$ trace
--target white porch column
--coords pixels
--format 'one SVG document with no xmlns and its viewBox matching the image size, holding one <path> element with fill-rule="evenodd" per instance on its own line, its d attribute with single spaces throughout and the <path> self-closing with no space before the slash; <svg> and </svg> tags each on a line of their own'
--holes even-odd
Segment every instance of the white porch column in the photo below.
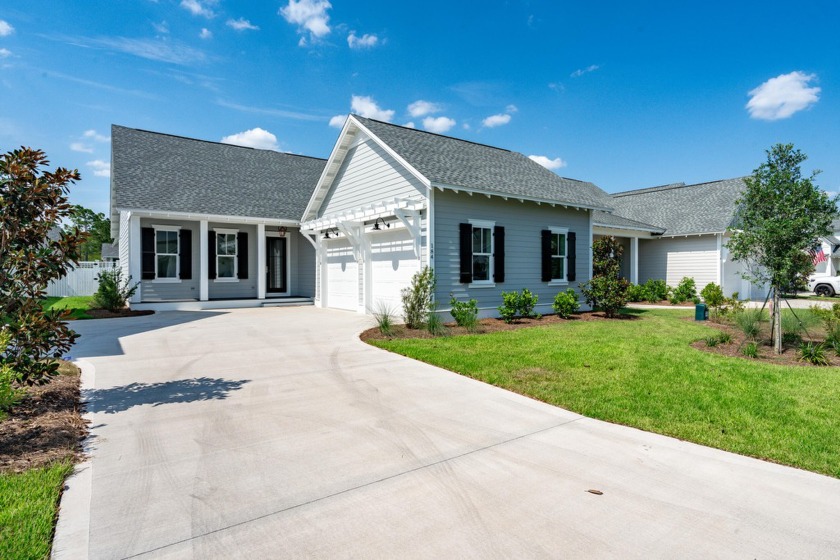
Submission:
<svg viewBox="0 0 840 560">
<path fill-rule="evenodd" d="M 142 237 L 140 219 L 138 215 L 129 214 L 129 232 L 129 236 L 128 240 L 129 244 L 129 254 L 128 273 L 131 278 L 133 283 L 142 280 Z M 130 300 L 131 303 L 138 303 L 142 301 L 142 283 Z"/>
<path fill-rule="evenodd" d="M 638 284 L 638 249 L 639 245 L 638 241 L 638 237 L 631 237 L 631 260 L 630 281 L 634 284 Z"/>
<path fill-rule="evenodd" d="M 201 220 L 199 229 L 200 249 L 199 292 L 199 297 L 200 301 L 207 301 L 209 298 L 209 285 L 208 281 L 209 267 L 208 257 L 209 253 L 208 239 L 209 229 L 207 220 Z"/>
<path fill-rule="evenodd" d="M 265 299 L 266 295 L 266 245 L 265 224 L 259 223 L 257 226 L 257 299 Z"/>
</svg>

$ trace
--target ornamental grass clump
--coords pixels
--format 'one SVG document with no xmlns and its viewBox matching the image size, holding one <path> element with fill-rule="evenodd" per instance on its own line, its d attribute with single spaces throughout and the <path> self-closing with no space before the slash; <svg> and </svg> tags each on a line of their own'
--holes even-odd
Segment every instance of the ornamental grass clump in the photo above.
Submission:
<svg viewBox="0 0 840 560">
<path fill-rule="evenodd" d="M 830 362 L 826 354 L 824 345 L 811 342 L 805 342 L 800 345 L 799 352 L 799 361 L 806 362 L 813 365 L 824 366 L 830 365 Z"/>
<path fill-rule="evenodd" d="M 748 339 L 753 340 L 757 339 L 760 334 L 762 322 L 766 320 L 765 314 L 762 310 L 756 309 L 744 309 L 734 314 L 734 320 L 736 324 Z"/>
<path fill-rule="evenodd" d="M 394 332 L 394 317 L 390 307 L 383 303 L 380 303 L 372 313 L 381 334 L 388 337 L 392 336 Z"/>
</svg>

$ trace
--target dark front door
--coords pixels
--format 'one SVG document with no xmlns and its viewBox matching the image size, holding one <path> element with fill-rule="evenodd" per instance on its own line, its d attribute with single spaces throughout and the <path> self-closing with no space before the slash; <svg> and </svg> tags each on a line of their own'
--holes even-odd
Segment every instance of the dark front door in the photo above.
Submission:
<svg viewBox="0 0 840 560">
<path fill-rule="evenodd" d="M 280 237 L 266 237 L 267 263 L 267 293 L 287 293 L 287 239 Z"/>
</svg>

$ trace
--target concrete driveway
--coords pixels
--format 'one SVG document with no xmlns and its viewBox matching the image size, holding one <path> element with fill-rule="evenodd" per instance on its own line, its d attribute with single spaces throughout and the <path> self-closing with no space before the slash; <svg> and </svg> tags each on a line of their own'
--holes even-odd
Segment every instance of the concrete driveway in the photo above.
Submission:
<svg viewBox="0 0 840 560">
<path fill-rule="evenodd" d="M 91 458 L 70 481 L 63 498 L 54 551 L 57 558 L 496 558 L 836 558 L 840 553 L 840 481 L 587 418 L 368 346 L 355 337 L 371 320 L 354 314 L 310 308 L 278 308 L 211 312 L 168 312 L 146 317 L 73 323 L 82 336 L 72 355 L 83 365 L 85 394 L 91 402 Z"/>
</svg>

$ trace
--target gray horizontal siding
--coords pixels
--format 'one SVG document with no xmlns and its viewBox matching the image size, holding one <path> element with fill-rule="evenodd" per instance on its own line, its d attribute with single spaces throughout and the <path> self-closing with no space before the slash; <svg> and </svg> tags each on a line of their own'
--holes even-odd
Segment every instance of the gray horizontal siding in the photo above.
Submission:
<svg viewBox="0 0 840 560">
<path fill-rule="evenodd" d="M 257 250 L 256 225 L 246 225 L 209 222 L 208 227 L 211 232 L 214 228 L 225 229 L 234 229 L 248 234 L 248 277 L 235 282 L 208 280 L 208 295 L 210 299 L 257 298 Z"/>
<path fill-rule="evenodd" d="M 425 188 L 420 181 L 410 174 L 390 155 L 372 140 L 368 140 L 347 151 L 347 155 L 319 212 L 319 217 L 357 208 L 373 203 L 398 197 L 415 197 L 419 194 L 425 194 Z"/>
<path fill-rule="evenodd" d="M 440 309 L 449 309 L 450 293 L 461 300 L 476 299 L 480 308 L 494 312 L 501 303 L 501 292 L 527 288 L 539 296 L 540 312 L 548 312 L 556 294 L 571 287 L 579 292 L 579 284 L 588 280 L 590 267 L 589 212 L 496 198 L 489 199 L 483 196 L 472 196 L 445 191 L 435 193 L 434 201 L 435 271 L 437 280 L 436 297 Z M 471 219 L 494 221 L 496 225 L 505 227 L 505 281 L 491 288 L 473 287 L 460 283 L 459 238 L 459 224 L 467 222 Z M 564 286 L 552 286 L 541 280 L 541 230 L 551 227 L 566 227 L 577 234 L 576 281 Z"/>
<path fill-rule="evenodd" d="M 292 259 L 292 269 L 290 273 L 292 281 L 292 296 L 315 297 L 316 269 L 316 257 L 314 247 L 295 230 L 293 237 L 296 250 L 292 255 L 296 255 L 296 259 Z"/>
</svg>

